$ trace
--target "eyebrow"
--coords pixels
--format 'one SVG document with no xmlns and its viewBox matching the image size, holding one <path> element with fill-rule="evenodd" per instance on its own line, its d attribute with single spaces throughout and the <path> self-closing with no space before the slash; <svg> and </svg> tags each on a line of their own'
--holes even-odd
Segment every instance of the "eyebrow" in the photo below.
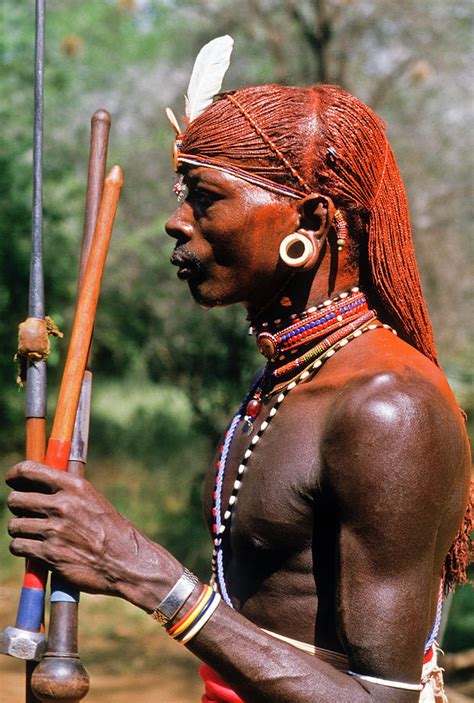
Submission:
<svg viewBox="0 0 474 703">
<path fill-rule="evenodd" d="M 183 174 L 185 179 L 186 180 L 194 185 L 197 184 L 201 184 L 205 186 L 212 186 L 218 188 L 222 188 L 223 184 L 217 181 L 212 178 L 212 174 L 209 174 L 210 177 L 207 177 L 207 174 L 197 173 L 193 174 L 188 171 Z"/>
</svg>

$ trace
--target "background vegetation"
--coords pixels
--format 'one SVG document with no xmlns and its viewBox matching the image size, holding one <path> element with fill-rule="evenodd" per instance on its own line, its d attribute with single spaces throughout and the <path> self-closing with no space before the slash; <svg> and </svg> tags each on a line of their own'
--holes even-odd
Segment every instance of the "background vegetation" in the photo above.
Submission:
<svg viewBox="0 0 474 703">
<path fill-rule="evenodd" d="M 109 162 L 123 165 L 125 181 L 97 319 L 94 349 L 95 383 L 89 478 L 113 500 L 114 504 L 202 576 L 207 577 L 209 551 L 200 515 L 200 481 L 217 439 L 259 361 L 248 337 L 242 309 L 204 311 L 197 309 L 167 261 L 173 246 L 163 234 L 163 223 L 174 206 L 169 152 L 172 134 L 163 113 L 168 104 L 179 114 L 194 57 L 202 44 L 221 33 L 232 33 L 237 44 L 225 85 L 228 89 L 258 82 L 314 83 L 319 81 L 336 82 L 364 99 L 384 118 L 409 192 L 417 254 L 443 365 L 462 405 L 469 411 L 474 404 L 469 364 L 470 249 L 472 188 L 472 86 L 469 57 L 472 47 L 471 3 L 466 0 L 399 3 L 393 0 L 130 0 L 48 0 L 45 103 L 44 211 L 47 311 L 66 332 L 66 341 L 56 344 L 50 362 L 51 413 L 71 323 L 84 203 L 90 114 L 102 106 L 113 116 Z M 0 450 L 7 465 L 23 453 L 22 398 L 15 386 L 16 369 L 13 363 L 17 323 L 26 316 L 30 243 L 32 98 L 34 22 L 33 1 L 3 0 L 0 12 L 0 334 L 3 349 L 0 358 Z M 463 609 L 454 609 L 447 640 L 452 651 L 474 645 L 472 627 L 466 629 L 466 613 L 474 610 L 471 597 L 462 594 Z M 21 568 L 8 555 L 4 530 L 0 542 L 7 575 Z"/>
</svg>

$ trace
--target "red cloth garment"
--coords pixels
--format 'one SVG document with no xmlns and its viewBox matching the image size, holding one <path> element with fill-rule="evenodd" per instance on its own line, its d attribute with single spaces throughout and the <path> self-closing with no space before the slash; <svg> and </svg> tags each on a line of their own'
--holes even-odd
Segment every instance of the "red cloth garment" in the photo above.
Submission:
<svg viewBox="0 0 474 703">
<path fill-rule="evenodd" d="M 434 644 L 424 656 L 422 677 L 421 680 L 424 688 L 420 695 L 419 703 L 448 703 L 444 693 L 442 671 L 437 665 L 436 648 Z M 205 685 L 205 692 L 201 699 L 201 703 L 245 703 L 220 677 L 212 668 L 203 663 L 199 669 L 199 674 Z"/>
<path fill-rule="evenodd" d="M 201 703 L 245 703 L 220 677 L 212 668 L 203 663 L 199 669 L 199 674 L 205 685 L 205 692 L 201 699 Z"/>
</svg>

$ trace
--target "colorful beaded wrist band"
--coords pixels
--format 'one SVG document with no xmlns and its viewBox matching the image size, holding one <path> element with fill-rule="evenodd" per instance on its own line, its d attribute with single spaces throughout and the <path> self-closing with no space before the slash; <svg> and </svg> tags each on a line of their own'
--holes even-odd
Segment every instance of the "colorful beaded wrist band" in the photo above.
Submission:
<svg viewBox="0 0 474 703">
<path fill-rule="evenodd" d="M 183 645 L 189 642 L 205 625 L 215 611 L 221 599 L 220 595 L 213 590 L 210 586 L 204 585 L 198 600 L 190 611 L 175 625 L 171 628 L 167 630 L 169 635 L 178 642 Z"/>
<path fill-rule="evenodd" d="M 186 568 L 180 578 L 154 611 L 150 614 L 154 619 L 162 625 L 164 625 L 171 620 L 186 602 L 190 596 L 198 582 L 197 577 Z"/>
<path fill-rule="evenodd" d="M 178 637 L 175 638 L 177 642 L 183 645 L 187 644 L 192 639 L 193 639 L 209 620 L 217 608 L 221 600 L 220 595 L 211 588 L 212 593 L 205 606 L 193 622 L 189 628 Z"/>
<path fill-rule="evenodd" d="M 181 620 L 172 627 L 166 630 L 171 637 L 179 636 L 192 622 L 194 617 L 204 606 L 209 595 L 209 586 L 204 584 L 199 595 L 198 599 L 192 608 L 185 614 Z"/>
</svg>

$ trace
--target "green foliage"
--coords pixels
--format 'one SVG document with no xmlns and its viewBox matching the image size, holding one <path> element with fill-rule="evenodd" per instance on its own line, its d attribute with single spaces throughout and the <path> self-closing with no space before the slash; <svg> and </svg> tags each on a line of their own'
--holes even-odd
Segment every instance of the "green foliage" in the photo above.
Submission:
<svg viewBox="0 0 474 703">
<path fill-rule="evenodd" d="M 471 568 L 470 573 L 471 583 L 460 588 L 455 591 L 449 613 L 449 619 L 447 627 L 443 637 L 442 645 L 445 650 L 451 652 L 456 652 L 474 648 L 474 589 L 472 586 L 472 578 L 474 575 L 474 569 Z"/>
<path fill-rule="evenodd" d="M 248 335 L 242 309 L 199 311 L 168 262 L 173 244 L 162 233 L 166 215 L 174 207 L 169 153 L 172 133 L 162 113 L 168 103 L 180 115 L 191 64 L 199 47 L 211 37 L 229 31 L 237 42 L 225 88 L 271 81 L 310 84 L 318 80 L 337 81 L 369 102 L 389 122 L 389 131 L 410 195 L 421 271 L 444 362 L 466 409 L 473 406 L 472 377 L 465 371 L 469 354 L 469 299 L 468 223 L 472 220 L 469 201 L 470 137 L 465 127 L 470 104 L 468 55 L 471 39 L 468 2 L 444 3 L 434 0 L 402 9 L 396 0 L 345 2 L 340 1 L 226 0 L 129 0 L 48 0 L 47 7 L 44 173 L 45 280 L 47 311 L 69 333 L 82 228 L 90 117 L 99 106 L 109 110 L 113 118 L 108 161 L 122 164 L 125 180 L 99 306 L 94 343 L 94 371 L 97 378 L 92 425 L 90 477 L 128 516 L 204 577 L 209 553 L 200 507 L 202 477 L 214 444 L 261 362 Z M 2 0 L 0 23 L 0 332 L 3 342 L 0 360 L 0 451 L 23 452 L 22 398 L 15 388 L 16 325 L 27 313 L 31 212 L 32 122 L 34 3 Z M 50 357 L 50 386 L 54 398 L 68 335 Z M 460 625 L 446 635 L 449 649 L 467 641 Z M 468 596 L 462 589 L 458 599 L 462 609 Z"/>
<path fill-rule="evenodd" d="M 95 384 L 90 444 L 91 448 L 88 472 L 94 484 L 102 490 L 119 510 L 125 514 L 149 536 L 167 547 L 178 558 L 204 577 L 209 578 L 209 557 L 208 542 L 202 518 L 201 494 L 203 477 L 212 452 L 212 443 L 207 437 L 194 429 L 193 410 L 185 393 L 176 386 L 153 385 L 136 373 L 125 382 L 100 382 Z"/>
</svg>

